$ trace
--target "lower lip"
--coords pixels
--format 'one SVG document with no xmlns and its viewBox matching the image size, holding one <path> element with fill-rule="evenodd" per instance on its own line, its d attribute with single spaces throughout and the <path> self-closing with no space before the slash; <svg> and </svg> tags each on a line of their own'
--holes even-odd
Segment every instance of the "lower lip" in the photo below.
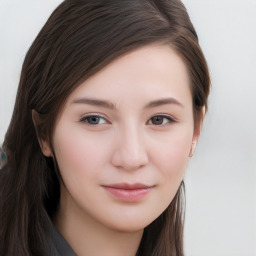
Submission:
<svg viewBox="0 0 256 256">
<path fill-rule="evenodd" d="M 144 198 L 152 189 L 152 187 L 140 189 L 135 189 L 127 190 L 129 189 L 124 189 L 109 187 L 104 187 L 104 189 L 118 199 L 122 201 L 132 202 L 134 201 L 138 201 Z"/>
</svg>

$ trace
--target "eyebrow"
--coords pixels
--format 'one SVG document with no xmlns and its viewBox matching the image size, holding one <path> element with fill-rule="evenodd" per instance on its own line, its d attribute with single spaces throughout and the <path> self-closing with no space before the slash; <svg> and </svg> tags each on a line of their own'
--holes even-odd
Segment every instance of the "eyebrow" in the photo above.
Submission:
<svg viewBox="0 0 256 256">
<path fill-rule="evenodd" d="M 156 100 L 149 103 L 144 107 L 145 109 L 152 108 L 160 106 L 169 104 L 173 104 L 181 107 L 184 107 L 182 103 L 181 103 L 177 100 L 174 98 L 164 98 L 162 99 Z"/>
<path fill-rule="evenodd" d="M 78 103 L 92 105 L 102 107 L 109 109 L 111 109 L 111 110 L 116 108 L 115 104 L 112 103 L 104 100 L 88 98 L 82 98 L 72 101 L 72 103 Z"/>
<path fill-rule="evenodd" d="M 113 110 L 116 109 L 116 105 L 111 102 L 99 99 L 87 98 L 80 98 L 73 101 L 72 102 L 72 103 L 79 104 L 85 104 L 97 106 L 102 107 Z M 160 99 L 149 102 L 144 108 L 145 109 L 147 109 L 157 107 L 164 105 L 173 104 L 181 107 L 185 107 L 183 106 L 184 105 L 174 98 L 162 98 L 164 99 Z"/>
</svg>

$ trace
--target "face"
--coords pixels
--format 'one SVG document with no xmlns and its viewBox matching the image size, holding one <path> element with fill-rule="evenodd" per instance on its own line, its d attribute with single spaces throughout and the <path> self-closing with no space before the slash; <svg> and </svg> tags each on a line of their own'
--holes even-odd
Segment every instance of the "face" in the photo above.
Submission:
<svg viewBox="0 0 256 256">
<path fill-rule="evenodd" d="M 61 202 L 60 213 L 63 205 L 69 205 L 68 214 L 82 216 L 108 228 L 121 231 L 133 231 L 143 229 L 159 216 L 168 206 L 174 197 L 182 181 L 191 150 L 191 145 L 197 140 L 198 134 L 194 130 L 192 99 L 189 87 L 189 80 L 185 65 L 181 59 L 169 46 L 161 45 L 150 45 L 133 51 L 117 59 L 83 83 L 70 95 L 56 124 L 53 136 L 53 146 L 63 182 L 61 190 Z M 45 155 L 51 155 L 50 148 L 44 150 Z"/>
</svg>

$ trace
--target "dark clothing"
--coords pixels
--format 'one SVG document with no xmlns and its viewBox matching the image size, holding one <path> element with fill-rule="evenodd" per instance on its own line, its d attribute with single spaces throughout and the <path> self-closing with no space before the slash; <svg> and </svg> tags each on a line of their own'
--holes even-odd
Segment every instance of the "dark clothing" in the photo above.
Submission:
<svg viewBox="0 0 256 256">
<path fill-rule="evenodd" d="M 49 231 L 48 240 L 48 246 L 49 244 L 48 250 L 47 248 L 43 256 L 77 256 L 77 255 L 55 227 L 54 227 L 53 223 Z"/>
</svg>

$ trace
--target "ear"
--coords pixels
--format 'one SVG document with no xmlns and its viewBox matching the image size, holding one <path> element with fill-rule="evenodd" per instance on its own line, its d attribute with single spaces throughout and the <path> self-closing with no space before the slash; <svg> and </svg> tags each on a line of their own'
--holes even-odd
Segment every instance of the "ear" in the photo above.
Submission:
<svg viewBox="0 0 256 256">
<path fill-rule="evenodd" d="M 45 139 L 44 139 L 39 135 L 41 135 L 38 130 L 38 125 L 42 122 L 39 113 L 33 109 L 32 112 L 32 118 L 33 122 L 36 132 L 38 141 L 41 148 L 42 153 L 47 157 L 51 157 L 52 155 L 51 148 L 49 142 Z"/>
<path fill-rule="evenodd" d="M 201 131 L 202 124 L 204 119 L 205 113 L 205 107 L 203 107 L 201 113 L 201 114 L 198 121 L 196 125 L 195 124 L 194 132 L 192 140 L 191 148 L 190 150 L 189 157 L 192 157 L 194 155 L 197 144 Z"/>
</svg>

